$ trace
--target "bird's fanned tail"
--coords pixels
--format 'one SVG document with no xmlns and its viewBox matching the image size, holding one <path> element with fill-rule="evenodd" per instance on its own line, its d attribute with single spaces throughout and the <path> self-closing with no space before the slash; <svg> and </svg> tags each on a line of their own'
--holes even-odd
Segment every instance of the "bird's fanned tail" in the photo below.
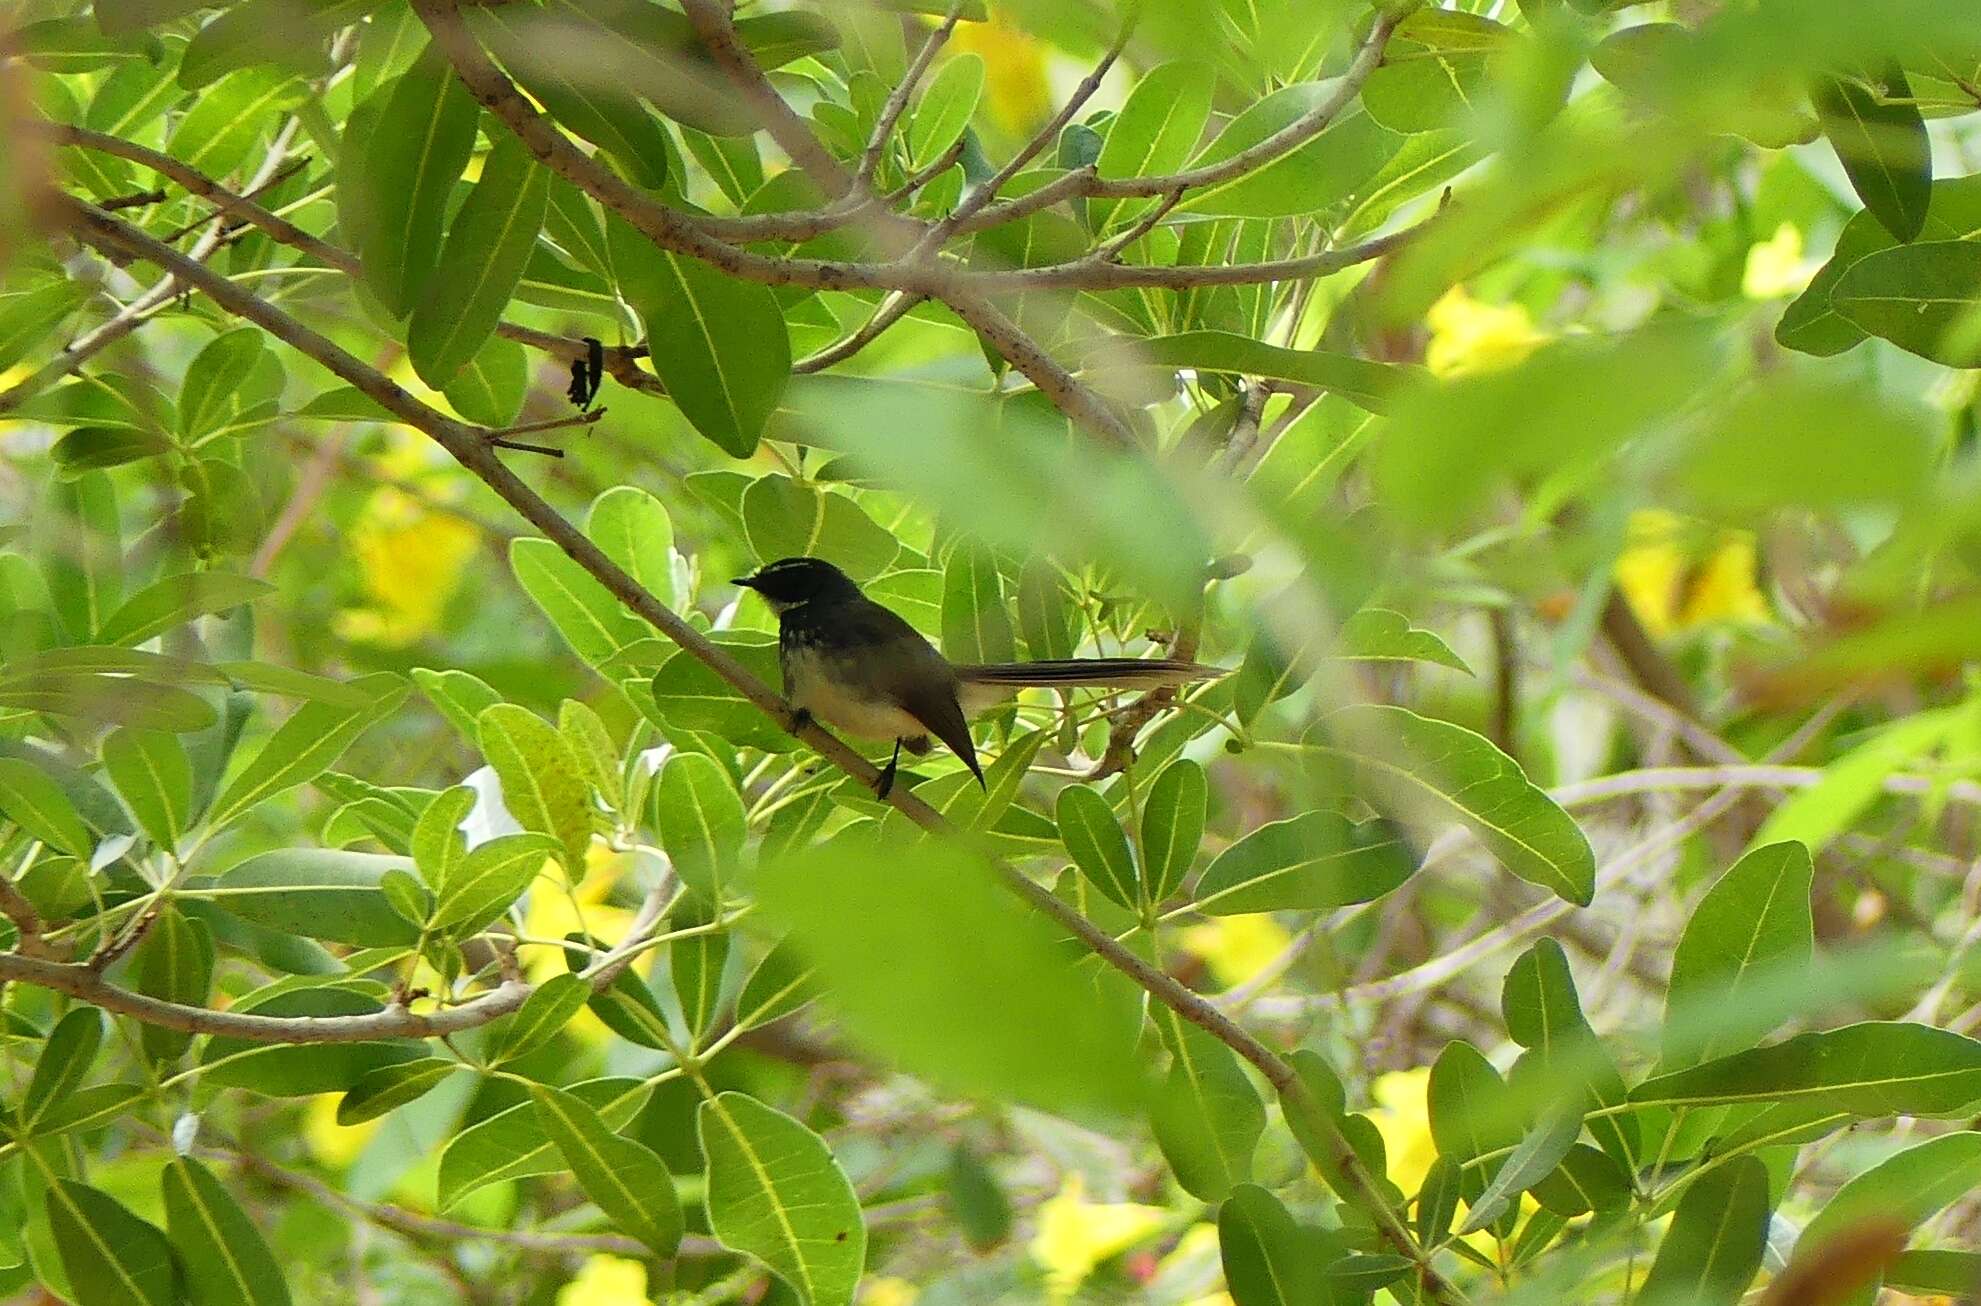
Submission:
<svg viewBox="0 0 1981 1306">
<path fill-rule="evenodd" d="M 1054 659 L 1017 663 L 957 665 L 955 671 L 965 685 L 1020 687 L 1147 689 L 1179 685 L 1229 674 L 1226 669 L 1182 660 L 1116 657 L 1112 658 Z"/>
</svg>

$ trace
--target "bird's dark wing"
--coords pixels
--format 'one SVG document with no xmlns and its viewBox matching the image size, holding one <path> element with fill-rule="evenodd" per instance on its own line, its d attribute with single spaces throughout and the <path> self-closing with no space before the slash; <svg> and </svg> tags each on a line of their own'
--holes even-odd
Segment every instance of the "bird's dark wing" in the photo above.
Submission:
<svg viewBox="0 0 1981 1306">
<path fill-rule="evenodd" d="M 957 684 L 952 674 L 939 678 L 923 675 L 918 677 L 903 677 L 896 683 L 894 697 L 899 706 L 928 728 L 930 732 L 949 746 L 966 765 L 982 786 L 985 782 L 977 759 L 966 719 L 958 699 Z"/>
</svg>

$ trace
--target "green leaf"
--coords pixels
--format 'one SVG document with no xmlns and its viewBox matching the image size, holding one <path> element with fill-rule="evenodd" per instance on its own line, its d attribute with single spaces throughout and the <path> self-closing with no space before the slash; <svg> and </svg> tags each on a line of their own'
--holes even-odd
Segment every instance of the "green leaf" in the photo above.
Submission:
<svg viewBox="0 0 1981 1306">
<path fill-rule="evenodd" d="M 983 545 L 965 543 L 953 551 L 944 572 L 941 618 L 942 649 L 950 661 L 962 663 L 996 663 L 1013 661 L 1016 650 L 1013 630 L 1004 602 L 1002 583 L 993 554 Z"/>
<path fill-rule="evenodd" d="M 795 1292 L 803 1306 L 850 1306 L 864 1266 L 867 1239 L 857 1196 L 823 1141 L 799 1121 L 738 1092 L 723 1092 L 703 1102 L 698 1113 L 698 1131 L 708 1166 L 706 1202 L 710 1228 L 723 1245 L 760 1259 Z"/>
<path fill-rule="evenodd" d="M 1205 871 L 1194 891 L 1196 908 L 1214 916 L 1277 910 L 1312 910 L 1371 901 L 1398 887 L 1417 869 L 1417 857 L 1385 820 L 1355 824 L 1336 811 L 1316 810 L 1256 828 L 1220 853 Z"/>
<path fill-rule="evenodd" d="M 783 312 L 770 287 L 735 280 L 702 262 L 659 249 L 616 215 L 607 215 L 607 240 L 621 292 L 645 325 L 653 363 L 672 400 L 699 433 L 738 458 L 751 456 L 790 375 L 791 356 Z"/>
<path fill-rule="evenodd" d="M 1177 171 L 1197 148 L 1210 112 L 1214 80 L 1210 66 L 1194 60 L 1177 60 L 1144 73 L 1111 123 L 1095 167 L 1102 178 L 1117 179 L 1166 174 Z M 1089 202 L 1090 221 L 1096 230 L 1144 211 L 1154 202 L 1146 199 L 1129 201 L 1110 200 Z"/>
<path fill-rule="evenodd" d="M 392 83 L 358 169 L 365 217 L 355 234 L 367 281 L 389 311 L 400 318 L 413 311 L 439 261 L 446 207 L 472 151 L 480 114 L 480 107 L 440 51 L 429 45 L 410 70 Z"/>
<path fill-rule="evenodd" d="M 672 982 L 687 1028 L 698 1038 L 706 1035 L 712 1025 L 721 999 L 724 968 L 729 954 L 729 936 L 721 930 L 673 940 L 667 948 Z M 690 898 L 677 910 L 670 923 L 676 929 L 707 925 L 714 917 Z"/>
<path fill-rule="evenodd" d="M 1521 1193 L 1533 1187 L 1555 1171 L 1573 1146 L 1581 1130 L 1583 1119 L 1580 1110 L 1554 1110 L 1521 1140 L 1496 1171 L 1476 1201 L 1470 1204 L 1466 1221 L 1458 1231 L 1461 1236 L 1486 1228 L 1501 1217 Z"/>
<path fill-rule="evenodd" d="M 1402 365 L 1379 363 L 1328 351 L 1281 348 L 1232 332 L 1201 330 L 1134 341 L 1126 357 L 1151 364 L 1223 372 L 1290 381 L 1325 389 L 1371 412 L 1387 413 L 1394 391 L 1423 377 L 1417 368 Z"/>
<path fill-rule="evenodd" d="M 209 998 L 216 961 L 216 947 L 211 927 L 168 904 L 161 908 L 153 926 L 136 947 L 133 966 L 135 990 L 153 998 L 193 1006 L 204 1006 Z M 139 1030 L 141 1043 L 147 1055 L 160 1060 L 172 1060 L 183 1054 L 190 1043 L 192 1035 L 145 1023 Z"/>
<path fill-rule="evenodd" d="M 1237 1306 L 1306 1306 L 1331 1300 L 1323 1279 L 1324 1264 L 1310 1231 L 1297 1224 L 1278 1198 L 1265 1189 L 1250 1183 L 1237 1185 L 1219 1208 L 1217 1223 L 1221 1257 L 1227 1288 Z"/>
<path fill-rule="evenodd" d="M 1578 825 L 1525 776 L 1519 765 L 1482 736 L 1459 726 L 1388 705 L 1368 704 L 1341 709 L 1327 719 L 1333 742 L 1315 745 L 1323 752 L 1343 757 L 1354 765 L 1369 799 L 1383 809 L 1432 820 L 1453 818 L 1468 827 L 1510 872 L 1575 904 L 1587 907 L 1594 893 L 1594 854 Z"/>
<path fill-rule="evenodd" d="M 1172 1065 L 1152 1107 L 1152 1126 L 1158 1144 L 1181 1185 L 1190 1194 L 1206 1202 L 1223 1201 L 1237 1185 L 1251 1181 L 1254 1155 L 1267 1121 L 1263 1104 L 1232 1051 L 1224 1044 L 1165 1010 L 1158 1016 L 1158 1026 L 1172 1054 Z"/>
<path fill-rule="evenodd" d="M 174 1306 L 174 1272 L 171 1249 L 164 1234 L 105 1193 L 70 1179 L 55 1179 L 46 1191 L 47 1217 L 63 1264 L 78 1301 L 104 1306 Z"/>
<path fill-rule="evenodd" d="M 95 1008 L 77 1007 L 66 1014 L 50 1032 L 35 1062 L 33 1072 L 18 1109 L 18 1117 L 31 1130 L 37 1120 L 49 1112 L 76 1090 L 88 1073 L 101 1047 L 103 1038 L 103 1017 Z"/>
<path fill-rule="evenodd" d="M 1435 633 L 1412 627 L 1404 614 L 1378 608 L 1363 608 L 1342 625 L 1339 637 L 1338 656 L 1347 660 L 1370 661 L 1418 661 L 1444 666 L 1467 675 L 1473 674 L 1463 660 Z"/>
<path fill-rule="evenodd" d="M 1830 299 L 1833 309 L 1867 332 L 1889 340 L 1908 351 L 1955 368 L 1981 367 L 1981 244 L 1958 240 L 1925 242 L 1878 251 L 1855 261 L 1832 288 Z"/>
<path fill-rule="evenodd" d="M 307 702 L 285 721 L 222 791 L 207 815 L 207 824 L 216 829 L 277 794 L 314 779 L 333 764 L 347 746 L 372 725 L 391 714 L 408 692 L 404 681 L 393 673 L 377 672 L 352 682 L 350 687 L 372 696 L 370 707 L 354 709 L 321 702 Z"/>
<path fill-rule="evenodd" d="M 769 1024 L 799 1010 L 817 996 L 818 986 L 815 973 L 788 943 L 780 942 L 767 953 L 745 980 L 736 1003 L 735 1025 L 746 1030 Z"/>
<path fill-rule="evenodd" d="M 429 800 L 413 827 L 409 847 L 415 867 L 428 886 L 437 889 L 454 877 L 468 852 L 459 827 L 476 804 L 476 791 L 462 784 L 445 790 Z"/>
<path fill-rule="evenodd" d="M 1904 72 L 1893 66 L 1870 84 L 1851 77 L 1819 78 L 1812 98 L 1821 124 L 1855 190 L 1868 209 L 1895 239 L 1905 243 L 1916 239 L 1924 224 L 1931 193 L 1931 150 L 1927 132 Z"/>
<path fill-rule="evenodd" d="M 191 440 L 222 427 L 238 410 L 238 394 L 266 353 L 263 331 L 257 327 L 242 327 L 218 335 L 206 345 L 187 367 L 178 402 L 179 433 Z"/>
<path fill-rule="evenodd" d="M 711 905 L 721 900 L 724 885 L 739 863 L 746 833 L 746 819 L 742 801 L 728 773 L 713 759 L 700 753 L 676 753 L 662 765 L 653 793 L 654 820 L 661 842 L 683 884 Z"/>
<path fill-rule="evenodd" d="M 1010 1236 L 1013 1220 L 1012 1204 L 991 1168 L 966 1145 L 959 1144 L 952 1148 L 944 1180 L 947 1204 L 968 1245 L 978 1253 L 988 1252 L 1003 1244 Z"/>
<path fill-rule="evenodd" d="M 105 772 L 137 823 L 160 849 L 174 849 L 190 823 L 192 790 L 191 764 L 178 737 L 168 732 L 122 728 L 107 734 L 100 749 Z"/>
<path fill-rule="evenodd" d="M 1738 1102 L 1780 1102 L 1819 1106 L 1868 1118 L 1907 1114 L 1923 1115 L 1954 1111 L 1981 1099 L 1981 1043 L 1949 1031 L 1909 1022 L 1863 1022 L 1834 1030 L 1804 1034 L 1772 1046 L 1735 1053 L 1695 1067 L 1648 1079 L 1630 1092 L 1632 1103 L 1691 1106 Z"/>
<path fill-rule="evenodd" d="M 713 733 L 734 744 L 776 752 L 790 752 L 799 745 L 773 720 L 699 659 L 685 651 L 677 651 L 663 663 L 650 682 L 658 722 L 671 729 Z M 745 632 L 715 637 L 716 644 L 765 683 L 779 683 L 776 638 Z"/>
<path fill-rule="evenodd" d="M 1137 910 L 1141 899 L 1141 880 L 1125 834 L 1107 801 L 1093 787 L 1071 784 L 1059 792 L 1055 820 L 1068 853 L 1087 880 L 1116 903 L 1132 911 Z"/>
<path fill-rule="evenodd" d="M 914 111 L 905 124 L 910 156 L 909 171 L 919 171 L 933 163 L 961 138 L 978 106 L 985 82 L 985 62 L 979 54 L 965 52 L 947 60 L 928 83 Z"/>
<path fill-rule="evenodd" d="M 517 1059 L 554 1039 L 592 996 L 589 982 L 574 973 L 560 973 L 550 977 L 533 990 L 520 1009 L 500 1025 L 497 1035 L 491 1038 L 486 1059 L 493 1065 Z"/>
<path fill-rule="evenodd" d="M 791 556 L 818 556 L 832 562 L 860 582 L 879 577 L 899 552 L 899 543 L 890 532 L 876 524 L 851 497 L 794 481 L 776 474 L 758 478 L 745 490 L 741 505 L 744 527 L 752 549 L 760 561 L 768 562 Z"/>
<path fill-rule="evenodd" d="M 414 943 L 420 931 L 392 909 L 381 889 L 382 879 L 389 870 L 412 871 L 412 864 L 407 858 L 336 850 L 299 848 L 279 849 L 248 858 L 226 873 L 207 896 L 233 915 L 280 932 L 366 947 Z"/>
<path fill-rule="evenodd" d="M 634 486 L 618 486 L 601 493 L 591 504 L 586 522 L 586 533 L 605 554 L 665 605 L 677 603 L 672 564 L 673 528 L 668 510 L 653 494 Z"/>
<path fill-rule="evenodd" d="M 0 811 L 35 839 L 73 857 L 87 861 L 96 845 L 68 797 L 56 783 L 29 762 L 15 758 L 0 758 Z"/>
<path fill-rule="evenodd" d="M 498 918 L 516 901 L 542 871 L 546 862 L 560 854 L 558 841 L 540 833 L 499 836 L 477 846 L 435 886 L 436 899 L 430 922 L 432 928 L 460 936 L 472 935 Z"/>
<path fill-rule="evenodd" d="M 419 689 L 454 728 L 470 741 L 476 740 L 476 720 L 483 710 L 501 701 L 500 695 L 483 681 L 467 672 L 455 670 L 436 671 L 428 668 L 414 668 L 410 674 Z"/>
<path fill-rule="evenodd" d="M 458 1070 L 466 1068 L 459 1062 L 448 1058 L 425 1057 L 414 1060 L 382 1066 L 364 1076 L 344 1094 L 337 1105 L 336 1122 L 341 1126 L 352 1126 L 376 1119 L 422 1096 Z"/>
<path fill-rule="evenodd" d="M 95 643 L 111 645 L 136 645 L 199 616 L 224 612 L 272 592 L 275 587 L 261 580 L 215 571 L 203 571 L 170 575 L 140 590 L 109 615 L 95 635 Z"/>
<path fill-rule="evenodd" d="M 1055 930 L 996 885 L 980 862 L 938 843 L 916 844 L 912 855 L 881 856 L 841 842 L 787 858 L 757 875 L 759 912 L 787 930 L 791 948 L 817 968 L 822 997 L 840 1016 L 848 1036 L 903 1068 L 958 1091 L 1055 1107 L 1073 1104 L 1126 1107 L 1136 1098 L 1137 1063 L 1128 1050 L 1137 1016 L 1125 1016 L 1060 947 Z"/>
<path fill-rule="evenodd" d="M 519 415 L 528 390 L 530 366 L 528 353 L 521 344 L 498 337 L 490 337 L 444 388 L 443 392 L 450 406 L 465 420 L 484 426 L 499 428 L 512 424 Z"/>
<path fill-rule="evenodd" d="M 682 1239 L 684 1224 L 672 1177 L 658 1156 L 642 1144 L 612 1133 L 592 1107 L 570 1093 L 544 1085 L 530 1086 L 539 1123 L 570 1166 L 581 1187 L 619 1229 L 631 1235 L 665 1259 L 672 1256 Z"/>
<path fill-rule="evenodd" d="M 407 329 L 407 352 L 420 378 L 435 389 L 445 387 L 491 337 L 513 293 L 543 225 L 550 173 L 539 165 L 518 136 L 506 131 L 499 133 L 475 184 L 450 225 L 429 290 L 418 298 Z"/>
<path fill-rule="evenodd" d="M 300 1096 L 347 1091 L 381 1066 L 413 1060 L 423 1054 L 423 1045 L 409 1040 L 273 1045 L 217 1036 L 208 1040 L 199 1058 L 203 1085 L 244 1088 L 267 1096 Z M 280 990 L 267 997 L 245 999 L 232 1010 L 276 1017 L 327 1017 L 377 1014 L 383 1008 L 371 994 L 333 986 Z"/>
<path fill-rule="evenodd" d="M 163 1169 L 162 1181 L 169 1233 L 185 1275 L 191 1300 L 198 1306 L 284 1306 L 292 1300 L 280 1266 L 253 1222 L 200 1161 L 178 1155 Z"/>
<path fill-rule="evenodd" d="M 119 428 L 84 427 L 71 430 L 59 438 L 49 453 L 65 476 L 78 476 L 87 472 L 120 466 L 167 452 L 171 446 L 163 437 L 148 431 Z"/>
<path fill-rule="evenodd" d="M 11 368 L 34 350 L 47 344 L 57 333 L 61 325 L 88 296 L 88 288 L 80 282 L 62 279 L 33 289 L 0 294 L 0 368 Z"/>
<path fill-rule="evenodd" d="M 459 1132 L 442 1149 L 437 1184 L 438 1204 L 443 1211 L 476 1190 L 489 1184 L 539 1175 L 568 1173 L 569 1166 L 545 1134 L 533 1102 L 525 1101 L 499 1111 Z M 638 1079 L 604 1078 L 573 1084 L 566 1092 L 593 1109 L 608 1129 L 625 1128 L 648 1097 L 650 1089 Z"/>
<path fill-rule="evenodd" d="M 1148 901 L 1159 905 L 1181 887 L 1201 842 L 1208 806 L 1208 786 L 1203 766 L 1187 758 L 1173 761 L 1158 774 L 1144 801 L 1141 823 L 1143 887 Z"/>
<path fill-rule="evenodd" d="M 1740 1299 L 1758 1271 L 1765 1248 L 1770 1212 L 1768 1169 L 1757 1157 L 1739 1156 L 1704 1174 L 1685 1190 L 1637 1299 L 1646 1306 L 1731 1306 Z"/>
<path fill-rule="evenodd" d="M 607 728 L 592 708 L 574 699 L 566 699 L 559 705 L 558 729 L 585 773 L 587 781 L 601 796 L 610 810 L 618 811 L 624 800 L 624 782 L 619 762 L 619 753 Z"/>
<path fill-rule="evenodd" d="M 1468 1042 L 1449 1042 L 1433 1063 L 1426 1089 L 1429 1128 L 1440 1157 L 1459 1165 L 1516 1146 L 1520 1140 L 1519 1113 L 1502 1078 L 1489 1060 Z"/>
<path fill-rule="evenodd" d="M 1535 1106 L 1547 1109 L 1564 1104 L 1573 1106 L 1578 1117 L 1585 1110 L 1622 1107 L 1628 1095 L 1607 1049 L 1586 1021 L 1564 949 L 1554 939 L 1541 939 L 1511 966 L 1502 989 L 1501 1008 L 1511 1038 L 1532 1052 L 1515 1066 L 1515 1082 Z M 1620 1166 L 1635 1167 L 1640 1129 L 1634 1116 L 1609 1114 L 1590 1119 L 1590 1130 Z"/>
<path fill-rule="evenodd" d="M 1510 29 L 1482 16 L 1462 11 L 1433 8 L 1416 12 L 1400 24 L 1378 67 L 1364 84 L 1360 98 L 1372 118 L 1395 132 L 1423 132 L 1476 119 L 1491 84 L 1496 56 L 1510 43 Z"/>
<path fill-rule="evenodd" d="M 1886 777 L 1945 744 L 1956 730 L 1965 729 L 1966 713 L 1962 708 L 1921 711 L 1875 730 L 1866 740 L 1826 765 L 1818 782 L 1793 794 L 1774 808 L 1752 840 L 1753 848 L 1793 839 L 1818 852 L 1857 821 L 1883 796 Z"/>
<path fill-rule="evenodd" d="M 504 702 L 485 709 L 478 718 L 478 736 L 484 753 L 500 781 L 505 805 L 523 829 L 550 836 L 558 845 L 558 854 L 573 885 L 583 878 L 586 868 L 585 856 L 592 836 L 593 816 L 589 791 L 576 758 L 558 731 L 524 708 Z"/>
<path fill-rule="evenodd" d="M 1814 962 L 1814 932 L 1811 901 L 1813 866 L 1807 847 L 1798 842 L 1772 843 L 1748 853 L 1714 883 L 1697 905 L 1674 950 L 1667 997 L 1663 1040 L 1665 1069 L 1678 1070 L 1760 1040 L 1780 1022 L 1766 1012 L 1744 1029 L 1722 1028 L 1702 1039 L 1687 1034 L 1684 1023 L 1686 1010 L 1698 1011 L 1708 1005 L 1722 1012 L 1750 1010 L 1743 990 Z"/>
<path fill-rule="evenodd" d="M 381 0 L 248 0 L 227 8 L 197 32 L 182 54 L 178 81 L 186 90 L 199 90 L 231 70 L 272 63 L 311 74 L 326 64 L 321 42 L 338 29 L 354 24 L 384 4 Z"/>
<path fill-rule="evenodd" d="M 1532 1191 L 1542 1207 L 1566 1218 L 1571 1218 L 1592 1212 L 1610 1212 L 1627 1205 L 1632 1195 L 1630 1181 L 1623 1167 L 1608 1154 L 1585 1144 L 1577 1144 L 1571 1148 L 1555 1171 L 1533 1187 Z"/>
<path fill-rule="evenodd" d="M 576 653 L 596 668 L 648 635 L 650 629 L 588 572 L 548 539 L 518 538 L 510 542 L 509 563 L 520 584 Z"/>
<path fill-rule="evenodd" d="M 1828 1242 L 1845 1239 L 1867 1223 L 1898 1221 L 1909 1229 L 1916 1228 L 1944 1209 L 1981 1189 L 1981 1133 L 1965 1131 L 1947 1134 L 1908 1147 L 1851 1176 L 1803 1228 L 1796 1242 L 1796 1260 L 1821 1255 Z M 1854 1292 L 1830 1297 L 1835 1306 L 1868 1306 L 1878 1294 L 1876 1279 Z"/>
<path fill-rule="evenodd" d="M 181 162 L 210 176 L 222 179 L 242 165 L 267 132 L 278 112 L 298 104 L 307 91 L 304 83 L 288 74 L 266 69 L 245 69 L 230 74 L 202 92 L 173 127 L 166 143 L 166 151 Z"/>
<path fill-rule="evenodd" d="M 1191 191 L 1177 208 L 1177 212 L 1251 218 L 1296 216 L 1331 209 L 1376 175 L 1410 140 L 1383 127 L 1357 107 L 1342 112 L 1328 128 L 1296 149 L 1234 179 Z M 1308 81 L 1281 88 L 1238 114 L 1190 165 L 1194 168 L 1222 162 L 1277 134 L 1326 100 L 1333 92 L 1328 82 Z"/>
</svg>

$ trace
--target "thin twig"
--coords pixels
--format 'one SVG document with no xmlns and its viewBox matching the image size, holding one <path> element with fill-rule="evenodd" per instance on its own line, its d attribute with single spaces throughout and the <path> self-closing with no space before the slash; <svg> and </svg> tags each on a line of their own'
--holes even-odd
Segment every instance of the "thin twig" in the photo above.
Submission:
<svg viewBox="0 0 1981 1306">
<path fill-rule="evenodd" d="M 897 292 L 882 303 L 867 321 L 849 336 L 813 354 L 793 362 L 792 372 L 803 374 L 820 371 L 858 353 L 923 301 L 923 296 Z"/>
<path fill-rule="evenodd" d="M 968 0 L 953 0 L 940 25 L 931 31 L 884 104 L 863 154 L 856 174 L 857 184 L 863 188 L 870 185 L 897 123 L 915 89 L 941 49 L 952 35 Z"/>
<path fill-rule="evenodd" d="M 495 439 L 595 424 L 605 416 L 608 410 L 601 407 L 583 413 L 529 422 L 489 431 L 489 439 Z"/>
</svg>

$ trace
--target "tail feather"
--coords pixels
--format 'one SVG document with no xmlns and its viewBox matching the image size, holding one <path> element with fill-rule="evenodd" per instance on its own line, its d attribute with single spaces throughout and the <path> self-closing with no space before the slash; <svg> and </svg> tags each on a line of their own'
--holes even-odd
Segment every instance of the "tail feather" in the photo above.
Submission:
<svg viewBox="0 0 1981 1306">
<path fill-rule="evenodd" d="M 1069 688 L 1088 687 L 1140 689 L 1175 686 L 1228 674 L 1226 669 L 1181 660 L 1116 657 L 1112 658 L 1058 659 L 1019 663 L 958 665 L 955 670 L 966 685 Z"/>
</svg>

